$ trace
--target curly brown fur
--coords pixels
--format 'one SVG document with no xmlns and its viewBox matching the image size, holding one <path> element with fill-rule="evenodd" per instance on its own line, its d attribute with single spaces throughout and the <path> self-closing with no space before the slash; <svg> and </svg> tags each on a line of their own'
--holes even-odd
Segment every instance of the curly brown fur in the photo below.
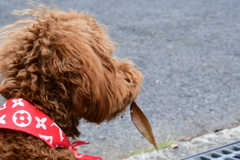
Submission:
<svg viewBox="0 0 240 160">
<path fill-rule="evenodd" d="M 139 92 L 142 76 L 131 61 L 122 61 L 112 56 L 114 49 L 114 44 L 109 38 L 106 30 L 103 25 L 98 24 L 94 18 L 84 13 L 79 13 L 72 10 L 68 13 L 62 11 L 56 8 L 52 10 L 47 9 L 43 6 L 39 6 L 32 10 L 26 10 L 17 13 L 23 15 L 27 14 L 31 15 L 34 19 L 19 21 L 12 25 L 4 27 L 1 31 L 0 46 L 0 72 L 1 76 L 0 87 L 0 94 L 7 99 L 15 97 L 24 99 L 32 103 L 38 108 L 51 117 L 61 128 L 67 136 L 73 138 L 77 137 L 81 133 L 76 129 L 79 124 L 79 120 L 83 118 L 89 122 L 93 122 L 98 124 L 106 120 L 111 120 L 124 110 L 131 102 L 135 100 Z M 31 157 L 35 154 L 44 156 L 49 154 L 62 152 L 62 156 L 69 154 L 69 151 L 55 150 L 51 149 L 38 139 L 25 134 L 1 129 L 0 136 L 0 154 L 5 158 L 8 154 L 15 155 L 15 151 L 18 150 L 17 154 L 24 157 L 24 149 L 31 153 Z M 4 150 L 3 144 L 9 145 L 9 149 Z M 9 140 L 18 136 L 19 140 L 13 141 Z M 25 146 L 22 150 L 20 146 Z"/>
<path fill-rule="evenodd" d="M 26 133 L 17 131 L 7 130 L 0 130 L 0 159 L 3 160 L 52 160 L 56 159 L 63 160 L 75 160 L 75 156 L 73 154 L 71 150 L 68 150 L 60 148 L 55 149 L 48 146 L 45 142 Z"/>
</svg>

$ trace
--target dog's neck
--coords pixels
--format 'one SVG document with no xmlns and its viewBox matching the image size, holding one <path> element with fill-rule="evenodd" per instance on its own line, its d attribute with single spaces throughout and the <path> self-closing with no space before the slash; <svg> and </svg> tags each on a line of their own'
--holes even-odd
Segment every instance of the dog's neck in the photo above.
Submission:
<svg viewBox="0 0 240 160">
<path fill-rule="evenodd" d="M 67 136 L 68 137 L 70 137 L 74 139 L 80 136 L 80 133 L 77 127 L 78 127 L 80 120 L 80 118 L 76 115 L 70 113 L 69 109 L 71 105 L 71 103 L 68 103 L 68 106 L 66 103 L 62 103 L 60 102 L 56 104 L 48 102 L 41 101 L 36 103 L 36 101 L 27 99 L 27 101 L 31 102 L 35 106 L 51 118 L 63 131 Z"/>
<path fill-rule="evenodd" d="M 74 147 L 81 145 L 90 144 L 85 142 L 80 141 L 76 141 L 71 144 L 67 137 L 64 133 L 52 119 L 45 114 L 32 104 L 27 101 L 20 98 L 12 98 L 5 102 L 0 108 L 1 113 L 0 116 L 0 128 L 9 129 L 24 132 L 32 135 L 40 139 L 53 148 L 61 147 L 72 150 L 76 156 L 76 160 L 83 160 L 85 159 L 90 160 L 103 159 L 100 157 L 96 157 L 88 155 L 77 153 L 77 151 Z"/>
</svg>

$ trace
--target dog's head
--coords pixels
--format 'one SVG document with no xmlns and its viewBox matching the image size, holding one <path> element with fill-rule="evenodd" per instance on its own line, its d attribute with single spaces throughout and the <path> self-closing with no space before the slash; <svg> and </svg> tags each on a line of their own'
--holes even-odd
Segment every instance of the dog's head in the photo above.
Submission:
<svg viewBox="0 0 240 160">
<path fill-rule="evenodd" d="M 32 16 L 32 19 L 28 20 L 19 21 L 12 25 L 6 27 L 1 30 L 0 55 L 0 68 L 1 80 L 0 91 L 1 95 L 8 99 L 14 97 L 20 97 L 31 102 L 40 109 L 50 116 L 63 130 L 67 135 L 73 137 L 79 134 L 77 127 L 79 119 L 83 118 L 89 122 L 100 123 L 106 120 L 108 121 L 114 118 L 120 113 L 122 113 L 129 104 L 137 98 L 142 80 L 142 76 L 131 61 L 123 61 L 113 57 L 114 44 L 109 38 L 106 30 L 103 25 L 98 24 L 94 18 L 84 13 L 79 13 L 71 10 L 69 14 L 58 9 L 49 10 L 44 7 L 38 7 L 33 10 L 26 10 L 17 14 L 28 14 Z"/>
</svg>

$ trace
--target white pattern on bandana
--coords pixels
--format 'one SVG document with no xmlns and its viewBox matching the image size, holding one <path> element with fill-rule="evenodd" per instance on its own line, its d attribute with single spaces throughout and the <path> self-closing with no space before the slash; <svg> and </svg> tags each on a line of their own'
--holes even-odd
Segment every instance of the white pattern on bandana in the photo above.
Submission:
<svg viewBox="0 0 240 160">
<path fill-rule="evenodd" d="M 24 110 L 20 110 L 16 112 L 15 112 L 12 117 L 12 119 L 15 125 L 19 126 L 20 127 L 26 127 L 30 125 L 32 120 L 32 119 L 31 115 L 26 111 Z M 19 117 L 17 116 L 18 114 L 19 116 Z"/>
<path fill-rule="evenodd" d="M 6 124 L 6 121 L 3 119 L 7 116 L 6 115 L 2 115 L 0 118 L 0 123 L 2 124 Z"/>
<path fill-rule="evenodd" d="M 39 137 L 40 137 L 49 143 L 52 144 L 53 138 L 53 136 L 40 135 L 39 133 Z"/>
<path fill-rule="evenodd" d="M 46 119 L 45 117 L 41 119 L 37 117 L 35 117 L 35 120 L 39 123 L 36 124 L 36 128 L 40 128 L 41 126 L 45 131 L 47 129 L 45 124 L 43 124 L 47 121 L 47 117 Z"/>
<path fill-rule="evenodd" d="M 24 99 L 18 98 L 20 99 L 15 99 L 11 101 L 14 103 L 12 107 L 13 108 L 14 108 L 19 105 L 20 106 L 24 106 L 24 103 L 21 101 Z"/>
<path fill-rule="evenodd" d="M 60 140 L 62 143 L 63 139 L 64 139 L 62 130 L 60 129 L 56 123 L 52 123 L 54 124 L 51 124 L 51 126 L 56 126 L 59 130 Z"/>
<path fill-rule="evenodd" d="M 0 110 L 6 109 L 6 101 L 3 105 L 3 106 L 0 107 Z"/>
</svg>

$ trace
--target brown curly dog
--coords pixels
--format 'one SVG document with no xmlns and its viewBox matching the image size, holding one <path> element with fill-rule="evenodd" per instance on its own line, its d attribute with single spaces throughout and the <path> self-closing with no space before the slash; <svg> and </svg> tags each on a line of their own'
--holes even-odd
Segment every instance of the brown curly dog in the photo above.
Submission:
<svg viewBox="0 0 240 160">
<path fill-rule="evenodd" d="M 1 76 L 0 85 L 0 93 L 5 99 L 16 98 L 22 98 L 31 103 L 51 118 L 62 130 L 68 137 L 77 138 L 80 134 L 77 128 L 80 119 L 99 124 L 104 121 L 109 121 L 121 114 L 130 103 L 135 100 L 138 95 L 142 79 L 142 75 L 131 61 L 123 60 L 119 60 L 112 56 L 114 49 L 114 43 L 110 40 L 106 30 L 103 25 L 98 24 L 94 18 L 84 13 L 79 13 L 72 10 L 67 13 L 56 8 L 51 10 L 43 6 L 37 6 L 33 9 L 29 9 L 16 12 L 20 15 L 30 15 L 28 20 L 19 21 L 0 30 L 0 72 Z M 23 132 L 6 129 L 0 129 L 0 160 L 28 160 L 32 159 L 63 160 L 74 160 L 75 156 L 71 150 L 60 148 L 52 148 L 40 139 Z"/>
</svg>

